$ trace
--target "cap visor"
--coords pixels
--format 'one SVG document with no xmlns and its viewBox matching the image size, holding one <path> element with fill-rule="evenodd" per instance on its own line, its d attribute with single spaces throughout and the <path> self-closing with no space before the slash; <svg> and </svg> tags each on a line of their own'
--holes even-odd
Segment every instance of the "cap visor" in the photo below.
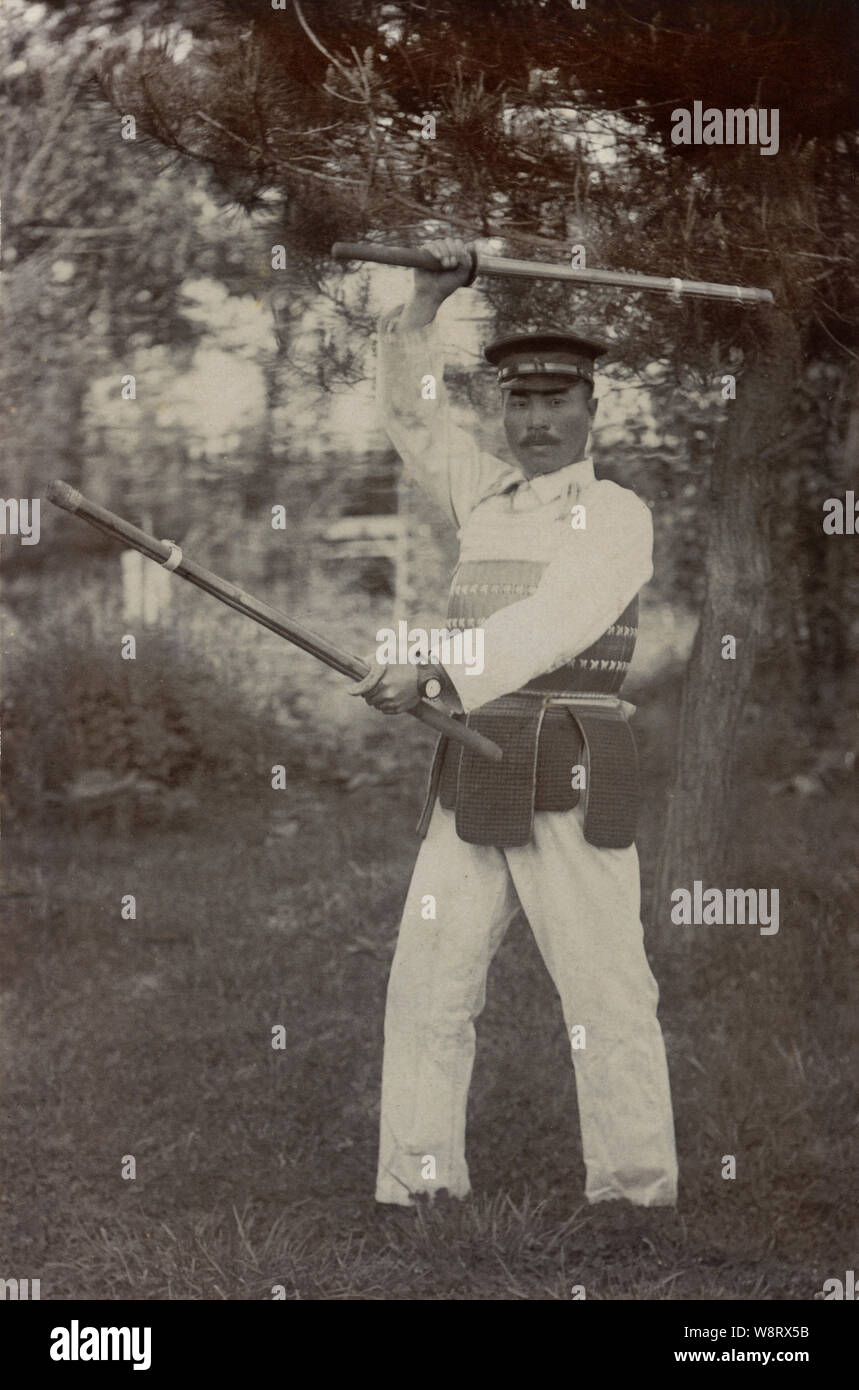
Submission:
<svg viewBox="0 0 859 1390">
<path fill-rule="evenodd" d="M 526 376 L 516 377 L 502 383 L 500 389 L 504 391 L 515 390 L 523 390 L 531 392 L 545 392 L 570 389 L 586 379 L 582 377 L 573 377 L 569 375 L 540 375 L 530 374 Z"/>
</svg>

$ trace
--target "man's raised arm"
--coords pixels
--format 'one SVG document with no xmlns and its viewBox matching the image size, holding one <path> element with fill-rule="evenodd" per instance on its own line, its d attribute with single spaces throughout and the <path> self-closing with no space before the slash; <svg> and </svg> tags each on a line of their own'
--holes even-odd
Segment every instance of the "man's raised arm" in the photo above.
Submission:
<svg viewBox="0 0 859 1390">
<path fill-rule="evenodd" d="M 493 490 L 502 476 L 516 476 L 510 465 L 481 450 L 468 432 L 452 424 L 444 379 L 444 365 L 436 322 L 437 311 L 446 298 L 467 282 L 472 262 L 468 246 L 456 237 L 428 242 L 424 248 L 434 254 L 444 269 L 438 272 L 415 270 L 413 295 L 406 304 L 382 315 L 379 322 L 377 378 L 377 401 L 383 426 L 404 463 L 406 470 L 434 499 L 457 527 L 461 526 L 473 507 Z"/>
</svg>

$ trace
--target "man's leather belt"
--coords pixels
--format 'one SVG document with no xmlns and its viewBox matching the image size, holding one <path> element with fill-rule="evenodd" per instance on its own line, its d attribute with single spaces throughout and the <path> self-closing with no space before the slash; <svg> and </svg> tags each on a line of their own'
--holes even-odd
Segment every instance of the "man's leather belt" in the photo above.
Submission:
<svg viewBox="0 0 859 1390">
<path fill-rule="evenodd" d="M 456 832 L 465 842 L 506 848 L 526 844 L 532 836 L 534 811 L 567 811 L 579 803 L 580 791 L 572 786 L 573 767 L 585 767 L 584 812 L 584 838 L 599 848 L 626 848 L 634 842 L 639 803 L 637 757 L 634 740 L 626 715 L 632 707 L 612 695 L 523 690 L 500 698 L 461 718 L 503 748 L 503 762 L 493 764 L 442 738 L 439 743 L 431 772 L 427 799 L 417 830 L 425 835 L 437 794 L 443 808 L 456 811 Z"/>
</svg>

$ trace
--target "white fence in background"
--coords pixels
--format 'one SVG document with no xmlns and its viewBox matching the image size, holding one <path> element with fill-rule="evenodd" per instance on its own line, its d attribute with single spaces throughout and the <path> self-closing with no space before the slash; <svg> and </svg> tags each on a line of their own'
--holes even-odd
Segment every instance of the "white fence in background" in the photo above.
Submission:
<svg viewBox="0 0 859 1390">
<path fill-rule="evenodd" d="M 126 550 L 120 556 L 123 611 L 124 620 L 129 623 L 141 622 L 146 626 L 154 625 L 163 613 L 169 610 L 171 603 L 171 585 L 175 582 L 169 573 L 157 562 L 149 559 L 136 550 Z"/>
<path fill-rule="evenodd" d="M 400 493 L 400 512 L 392 514 L 374 514 L 342 517 L 326 525 L 320 532 L 320 539 L 335 550 L 339 558 L 387 558 L 392 561 L 394 572 L 394 611 L 400 615 L 415 599 L 412 546 L 413 537 L 409 518 Z"/>
</svg>

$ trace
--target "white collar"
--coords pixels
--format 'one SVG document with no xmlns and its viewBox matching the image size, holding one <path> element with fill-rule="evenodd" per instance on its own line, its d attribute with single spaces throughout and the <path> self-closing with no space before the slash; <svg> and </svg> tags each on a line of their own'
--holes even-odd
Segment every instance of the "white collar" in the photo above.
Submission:
<svg viewBox="0 0 859 1390">
<path fill-rule="evenodd" d="M 594 481 L 593 459 L 589 456 L 551 473 L 536 475 L 526 480 L 542 503 L 547 504 L 567 494 L 574 488 L 580 488 Z"/>
</svg>

